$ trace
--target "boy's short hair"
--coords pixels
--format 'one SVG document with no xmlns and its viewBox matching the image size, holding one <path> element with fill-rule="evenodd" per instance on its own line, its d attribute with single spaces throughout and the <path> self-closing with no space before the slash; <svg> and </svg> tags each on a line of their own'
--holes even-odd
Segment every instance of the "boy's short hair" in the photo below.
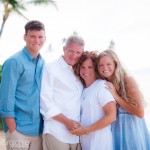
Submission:
<svg viewBox="0 0 150 150">
<path fill-rule="evenodd" d="M 28 30 L 44 30 L 45 32 L 45 27 L 43 23 L 37 20 L 33 20 L 31 21 L 30 21 L 26 24 L 24 28 L 25 28 L 25 34 L 27 34 Z"/>
</svg>

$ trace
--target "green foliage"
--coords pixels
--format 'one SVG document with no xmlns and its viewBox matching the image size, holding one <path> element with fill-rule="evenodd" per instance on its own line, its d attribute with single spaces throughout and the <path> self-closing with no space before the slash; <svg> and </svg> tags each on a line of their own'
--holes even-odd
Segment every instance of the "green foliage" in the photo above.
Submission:
<svg viewBox="0 0 150 150">
<path fill-rule="evenodd" d="M 1 83 L 2 71 L 2 65 L 0 65 L 0 83 Z"/>
<path fill-rule="evenodd" d="M 0 82 L 1 82 L 2 70 L 2 65 L 0 65 Z M 0 129 L 2 129 L 2 119 L 0 117 Z"/>
<path fill-rule="evenodd" d="M 0 131 L 2 128 L 2 119 L 0 117 Z"/>
</svg>

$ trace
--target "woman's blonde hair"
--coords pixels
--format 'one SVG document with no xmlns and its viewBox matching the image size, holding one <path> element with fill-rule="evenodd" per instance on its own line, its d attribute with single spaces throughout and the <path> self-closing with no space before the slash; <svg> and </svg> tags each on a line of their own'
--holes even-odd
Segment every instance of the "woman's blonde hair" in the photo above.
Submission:
<svg viewBox="0 0 150 150">
<path fill-rule="evenodd" d="M 109 49 L 107 50 L 106 50 L 102 52 L 98 55 L 98 63 L 100 59 L 105 56 L 109 56 L 114 61 L 115 65 L 115 73 L 114 71 L 112 82 L 116 89 L 119 95 L 124 98 L 127 102 L 130 102 L 130 99 L 128 98 L 128 94 L 125 84 L 125 75 L 127 74 L 125 70 L 121 64 L 121 63 L 118 57 L 114 51 Z M 107 80 L 105 77 L 100 74 L 100 77 Z"/>
</svg>

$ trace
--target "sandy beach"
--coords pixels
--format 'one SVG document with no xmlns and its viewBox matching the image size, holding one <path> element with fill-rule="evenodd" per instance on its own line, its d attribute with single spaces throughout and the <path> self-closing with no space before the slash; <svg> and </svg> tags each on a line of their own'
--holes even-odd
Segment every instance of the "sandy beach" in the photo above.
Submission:
<svg viewBox="0 0 150 150">
<path fill-rule="evenodd" d="M 2 130 L 0 130 L 0 150 L 6 150 L 5 137 L 5 136 Z"/>
</svg>

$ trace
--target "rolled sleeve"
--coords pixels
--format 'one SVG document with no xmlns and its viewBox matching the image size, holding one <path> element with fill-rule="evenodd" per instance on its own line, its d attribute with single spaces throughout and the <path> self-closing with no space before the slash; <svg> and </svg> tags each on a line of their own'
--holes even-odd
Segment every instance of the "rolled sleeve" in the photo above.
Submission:
<svg viewBox="0 0 150 150">
<path fill-rule="evenodd" d="M 2 78 L 0 88 L 0 117 L 3 118 L 15 117 L 14 106 L 15 108 L 15 95 L 17 82 L 18 74 L 17 63 L 15 59 L 11 59 L 7 60 L 4 64 L 2 68 Z"/>
<path fill-rule="evenodd" d="M 0 117 L 3 118 L 15 118 L 15 113 L 14 112 L 10 112 L 6 111 L 8 112 L 1 111 L 0 113 Z"/>
<path fill-rule="evenodd" d="M 40 111 L 41 113 L 44 117 L 44 119 L 49 119 L 61 113 L 60 109 L 59 109 L 55 103 L 54 99 L 53 98 L 53 93 L 54 79 L 50 72 L 48 71 L 51 71 L 46 69 L 48 68 L 44 67 L 43 72 L 41 87 L 40 100 Z"/>
<path fill-rule="evenodd" d="M 61 113 L 59 109 L 56 107 L 54 107 L 48 111 L 45 115 L 45 118 L 46 120 L 57 115 Z"/>
</svg>

